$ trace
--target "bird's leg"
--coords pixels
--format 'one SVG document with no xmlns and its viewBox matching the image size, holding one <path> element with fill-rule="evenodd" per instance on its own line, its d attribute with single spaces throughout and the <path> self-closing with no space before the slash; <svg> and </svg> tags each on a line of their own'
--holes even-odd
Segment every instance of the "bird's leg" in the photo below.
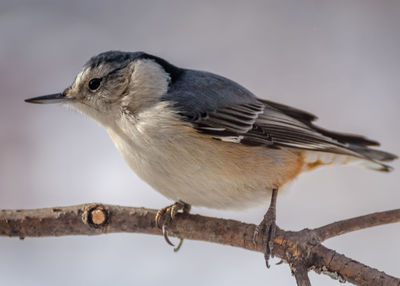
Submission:
<svg viewBox="0 0 400 286">
<path fill-rule="evenodd" d="M 175 218 L 178 213 L 187 214 L 190 212 L 191 206 L 181 201 L 178 201 L 171 205 L 161 209 L 157 212 L 155 220 L 156 224 L 162 231 L 164 238 L 169 245 L 173 246 L 175 245 L 169 240 L 168 233 L 169 226 L 171 223 Z M 178 245 L 175 249 L 177 252 L 182 244 L 183 240 L 184 239 L 180 238 L 180 242 Z"/>
<path fill-rule="evenodd" d="M 253 238 L 253 242 L 256 243 L 257 236 L 261 232 L 263 236 L 264 250 L 264 254 L 267 268 L 270 268 L 269 261 L 269 257 L 274 257 L 273 250 L 273 241 L 275 237 L 276 231 L 276 205 L 278 189 L 276 188 L 272 190 L 272 195 L 270 205 L 262 221 L 256 228 L 254 232 Z"/>
</svg>

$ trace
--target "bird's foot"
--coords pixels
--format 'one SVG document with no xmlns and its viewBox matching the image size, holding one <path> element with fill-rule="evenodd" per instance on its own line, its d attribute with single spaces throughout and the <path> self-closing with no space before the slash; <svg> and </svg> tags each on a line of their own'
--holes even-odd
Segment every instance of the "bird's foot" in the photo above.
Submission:
<svg viewBox="0 0 400 286">
<path fill-rule="evenodd" d="M 260 233 L 262 234 L 263 243 L 264 249 L 264 255 L 266 263 L 267 268 L 271 267 L 270 266 L 269 263 L 269 259 L 270 257 L 274 257 L 273 248 L 274 240 L 276 232 L 276 217 L 275 212 L 271 211 L 271 209 L 269 209 L 265 215 L 263 220 L 262 221 L 256 228 L 253 235 L 253 241 L 256 245 L 257 238 Z"/>
<path fill-rule="evenodd" d="M 171 205 L 161 209 L 157 212 L 155 220 L 157 227 L 159 227 L 162 231 L 165 241 L 172 246 L 174 246 L 174 245 L 170 240 L 168 234 L 169 227 L 171 223 L 175 218 L 178 213 L 187 214 L 191 211 L 190 210 L 191 206 L 181 201 L 178 201 Z M 180 238 L 180 241 L 178 245 L 174 250 L 174 251 L 178 251 L 180 248 L 184 239 Z"/>
<path fill-rule="evenodd" d="M 274 189 L 271 200 L 271 204 L 262 221 L 256 228 L 253 235 L 253 242 L 256 246 L 257 238 L 260 233 L 262 234 L 262 238 L 264 249 L 264 255 L 267 268 L 270 268 L 269 262 L 269 258 L 274 256 L 273 250 L 274 240 L 276 233 L 277 226 L 276 225 L 276 202 L 277 190 Z"/>
</svg>

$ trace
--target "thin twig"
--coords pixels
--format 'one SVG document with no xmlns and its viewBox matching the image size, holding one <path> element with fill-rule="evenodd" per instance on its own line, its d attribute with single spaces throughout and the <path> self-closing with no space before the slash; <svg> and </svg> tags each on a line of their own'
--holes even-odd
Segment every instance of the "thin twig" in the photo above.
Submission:
<svg viewBox="0 0 400 286">
<path fill-rule="evenodd" d="M 154 234 L 160 235 L 162 234 L 155 224 L 156 210 L 140 208 L 96 204 L 29 210 L 0 210 L 0 236 L 27 237 L 57 236 L 68 235 L 96 235 L 108 233 L 126 232 Z M 400 279 L 391 276 L 346 257 L 320 244 L 318 233 L 313 230 L 304 230 L 296 232 L 286 231 L 277 228 L 276 236 L 274 240 L 274 254 L 292 266 L 301 264 L 305 269 L 309 269 L 359 285 L 393 285 L 400 286 Z M 253 241 L 253 234 L 256 226 L 232 220 L 221 219 L 196 215 L 178 215 L 170 227 L 170 235 L 181 238 L 206 241 L 243 248 L 263 253 L 264 249 L 261 236 L 255 245 Z M 395 221 L 392 219 L 374 219 L 374 216 L 384 217 L 383 212 L 358 218 L 363 228 Z M 384 212 L 395 216 L 400 210 Z M 348 229 L 358 229 L 353 227 Z"/>
<path fill-rule="evenodd" d="M 322 242 L 330 238 L 350 232 L 362 229 L 385 224 L 400 222 L 400 209 L 394 209 L 396 210 L 383 211 L 348 219 L 343 220 L 336 222 L 314 229 L 314 230 L 320 238 Z"/>
</svg>

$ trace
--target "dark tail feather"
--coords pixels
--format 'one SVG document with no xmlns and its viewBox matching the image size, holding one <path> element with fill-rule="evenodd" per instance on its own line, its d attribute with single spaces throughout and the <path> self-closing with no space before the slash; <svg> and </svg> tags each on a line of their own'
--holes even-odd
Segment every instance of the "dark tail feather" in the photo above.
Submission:
<svg viewBox="0 0 400 286">
<path fill-rule="evenodd" d="M 350 149 L 356 152 L 366 159 L 367 167 L 371 168 L 375 170 L 386 172 L 390 172 L 394 169 L 390 166 L 383 163 L 381 162 L 389 162 L 394 160 L 398 158 L 398 156 L 394 154 L 387 152 L 370 148 L 363 146 L 356 145 L 350 144 L 349 149 Z"/>
<path fill-rule="evenodd" d="M 323 135 L 331 138 L 345 145 L 345 147 L 360 155 L 358 156 L 354 154 L 352 155 L 361 159 L 367 167 L 372 169 L 387 172 L 392 170 L 393 168 L 381 162 L 389 162 L 398 158 L 397 156 L 388 152 L 378 150 L 367 147 L 370 146 L 380 146 L 379 142 L 357 135 L 337 132 L 326 130 L 312 123 L 318 118 L 310 113 L 285 105 L 266 100 L 258 99 L 262 102 L 279 110 L 285 114 L 296 119 Z"/>
<path fill-rule="evenodd" d="M 387 152 L 371 148 L 368 146 L 380 146 L 379 142 L 364 137 L 359 135 L 350 134 L 337 132 L 326 130 L 311 123 L 310 125 L 316 130 L 320 133 L 324 135 L 334 139 L 343 144 L 347 145 L 347 148 L 359 154 L 359 158 L 364 159 L 364 165 L 369 168 L 372 169 L 385 172 L 389 172 L 394 169 L 390 166 L 383 163 L 385 162 L 389 162 L 394 160 L 398 158 L 397 155 Z"/>
<path fill-rule="evenodd" d="M 358 145 L 363 146 L 377 146 L 381 145 L 377 141 L 366 138 L 363 136 L 352 134 L 343 133 L 331 131 L 322 128 L 313 124 L 312 123 L 312 127 L 320 133 L 324 135 L 334 139 L 342 143 L 346 143 Z"/>
<path fill-rule="evenodd" d="M 389 162 L 394 160 L 398 158 L 398 156 L 394 154 L 387 152 L 370 148 L 362 146 L 352 145 L 350 145 L 349 148 L 366 157 L 371 160 L 385 162 Z"/>
<path fill-rule="evenodd" d="M 257 99 L 267 105 L 271 106 L 279 110 L 285 114 L 296 119 L 317 131 L 322 134 L 326 136 L 334 139 L 341 143 L 346 144 L 354 144 L 362 146 L 379 146 L 379 143 L 377 141 L 369 139 L 359 135 L 344 133 L 336 132 L 324 129 L 312 123 L 318 118 L 316 116 L 308 112 L 295 108 L 282 104 L 274 102 L 267 100 Z"/>
</svg>

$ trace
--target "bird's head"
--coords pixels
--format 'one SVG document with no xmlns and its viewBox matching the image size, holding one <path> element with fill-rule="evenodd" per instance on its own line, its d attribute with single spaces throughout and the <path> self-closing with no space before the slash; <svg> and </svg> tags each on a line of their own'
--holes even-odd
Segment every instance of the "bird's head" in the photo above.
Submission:
<svg viewBox="0 0 400 286">
<path fill-rule="evenodd" d="M 172 78 L 176 77 L 179 73 L 180 69 L 157 57 L 141 52 L 132 52 L 108 51 L 91 58 L 83 67 L 76 77 L 72 84 L 61 93 L 43 96 L 27 99 L 26 102 L 35 103 L 65 103 L 74 107 L 98 121 L 104 124 L 118 114 L 117 110 L 121 110 L 121 108 L 127 108 L 134 113 L 139 112 L 144 109 L 151 106 L 160 100 L 161 96 L 167 92 Z"/>
</svg>

